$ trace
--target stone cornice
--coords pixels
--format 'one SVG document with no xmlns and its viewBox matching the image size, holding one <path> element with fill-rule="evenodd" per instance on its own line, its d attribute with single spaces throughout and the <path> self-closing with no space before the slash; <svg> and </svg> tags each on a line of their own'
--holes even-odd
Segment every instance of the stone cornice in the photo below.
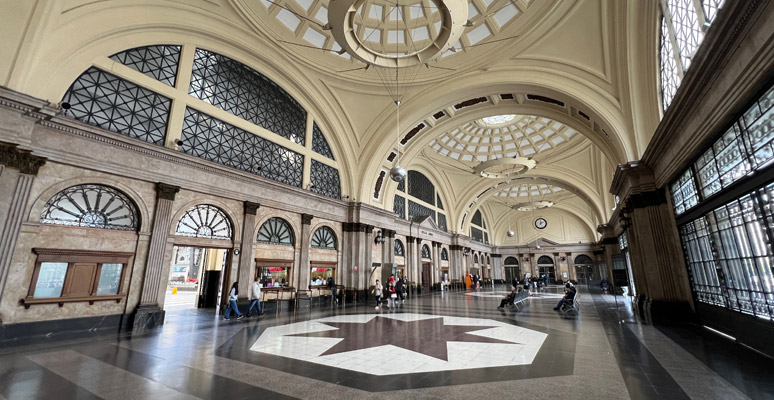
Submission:
<svg viewBox="0 0 774 400">
<path fill-rule="evenodd" d="M 10 168 L 18 169 L 22 174 L 37 175 L 40 168 L 46 164 L 46 158 L 32 155 L 30 150 L 23 150 L 18 148 L 16 144 L 0 142 L 0 164 Z"/>
<path fill-rule="evenodd" d="M 180 191 L 180 187 L 159 182 L 158 182 L 156 186 L 157 194 L 158 198 L 166 200 L 174 201 L 177 193 Z"/>
<path fill-rule="evenodd" d="M 314 216 L 309 214 L 301 214 L 302 224 L 305 225 L 310 225 Z"/>
<path fill-rule="evenodd" d="M 247 201 L 244 201 L 243 204 L 244 209 L 244 213 L 247 215 L 255 215 L 257 214 L 257 210 L 259 209 L 261 205 L 259 203 L 255 203 Z"/>
</svg>

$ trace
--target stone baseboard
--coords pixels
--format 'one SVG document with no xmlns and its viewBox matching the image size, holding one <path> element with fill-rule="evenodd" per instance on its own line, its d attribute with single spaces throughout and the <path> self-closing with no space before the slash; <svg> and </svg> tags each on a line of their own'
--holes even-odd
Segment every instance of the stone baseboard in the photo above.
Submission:
<svg viewBox="0 0 774 400">
<path fill-rule="evenodd" d="M 165 311 L 157 306 L 156 305 L 148 306 L 143 305 L 139 307 L 132 317 L 132 323 L 131 325 L 133 334 L 141 334 L 163 325 L 165 317 Z"/>
<path fill-rule="evenodd" d="M 61 340 L 94 337 L 107 334 L 115 334 L 121 331 L 127 320 L 122 314 L 112 315 L 43 321 L 13 324 L 0 324 L 0 347 L 29 345 L 52 342 Z"/>
</svg>

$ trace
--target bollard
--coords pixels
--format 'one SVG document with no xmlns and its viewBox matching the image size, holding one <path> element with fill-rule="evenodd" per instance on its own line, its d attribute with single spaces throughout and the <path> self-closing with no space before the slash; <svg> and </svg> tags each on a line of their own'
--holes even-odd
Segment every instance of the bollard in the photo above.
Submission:
<svg viewBox="0 0 774 400">
<path fill-rule="evenodd" d="M 175 286 L 172 290 L 172 293 L 170 293 L 174 295 L 178 293 L 178 290 Z"/>
</svg>

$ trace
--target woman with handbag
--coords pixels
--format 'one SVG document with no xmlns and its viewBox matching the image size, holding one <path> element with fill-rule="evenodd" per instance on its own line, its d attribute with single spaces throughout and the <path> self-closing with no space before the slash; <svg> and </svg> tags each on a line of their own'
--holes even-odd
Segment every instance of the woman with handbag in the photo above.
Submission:
<svg viewBox="0 0 774 400">
<path fill-rule="evenodd" d="M 397 296 L 394 281 L 390 280 L 387 285 L 387 292 L 388 300 L 387 305 L 388 303 L 388 308 L 394 308 L 396 305 L 396 300 Z"/>
</svg>

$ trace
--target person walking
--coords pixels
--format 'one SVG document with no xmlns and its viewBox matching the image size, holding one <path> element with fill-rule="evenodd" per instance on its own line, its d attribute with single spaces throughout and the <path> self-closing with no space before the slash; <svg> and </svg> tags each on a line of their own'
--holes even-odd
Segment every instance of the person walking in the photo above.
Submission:
<svg viewBox="0 0 774 400">
<path fill-rule="evenodd" d="M 329 276 L 327 283 L 329 289 L 331 290 L 333 299 L 335 303 L 338 303 L 337 292 L 337 290 L 333 276 Z"/>
<path fill-rule="evenodd" d="M 375 309 L 379 311 L 381 304 L 381 300 L 382 292 L 383 288 L 379 280 L 376 280 L 373 292 L 376 298 L 376 304 Z"/>
<path fill-rule="evenodd" d="M 262 310 L 260 298 L 261 296 L 261 289 L 259 281 L 259 277 L 256 277 L 254 281 L 251 285 L 249 294 L 250 304 L 248 309 L 246 313 L 248 318 L 252 317 L 251 316 L 251 311 L 256 308 L 259 316 L 262 316 L 264 314 Z"/>
<path fill-rule="evenodd" d="M 396 299 L 397 297 L 396 290 L 394 282 L 391 279 L 387 284 L 386 290 L 387 294 L 386 295 L 388 296 L 387 301 L 388 309 L 390 308 L 394 308 L 396 305 Z"/>
<path fill-rule="evenodd" d="M 229 295 L 229 304 L 225 312 L 223 320 L 229 320 L 232 311 L 237 314 L 237 319 L 241 319 L 245 316 L 239 311 L 237 303 L 238 287 L 238 282 L 233 282 Z"/>
<path fill-rule="evenodd" d="M 404 281 L 402 277 L 397 280 L 396 286 L 395 284 L 395 292 L 397 296 L 397 298 L 401 300 L 401 303 L 404 302 L 405 295 L 404 294 L 405 289 L 404 282 Z M 396 298 L 396 302 L 397 304 L 397 300 Z"/>
</svg>

